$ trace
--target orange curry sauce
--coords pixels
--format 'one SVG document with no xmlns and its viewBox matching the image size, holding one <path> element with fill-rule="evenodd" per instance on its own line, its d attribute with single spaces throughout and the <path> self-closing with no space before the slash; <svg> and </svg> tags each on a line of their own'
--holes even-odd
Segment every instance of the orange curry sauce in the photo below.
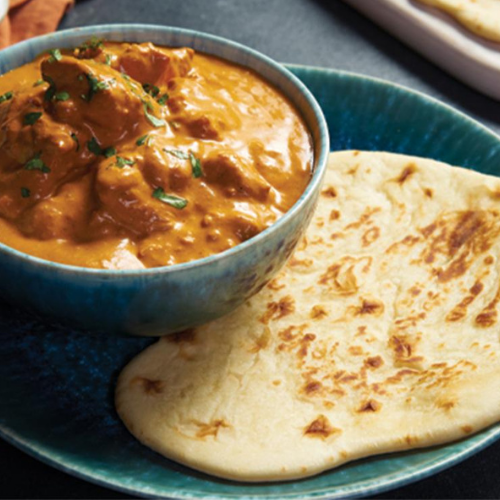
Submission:
<svg viewBox="0 0 500 500">
<path fill-rule="evenodd" d="M 285 97 L 250 70 L 184 48 L 168 49 L 149 44 L 105 43 L 94 39 L 73 51 L 54 51 L 0 77 L 0 241 L 23 252 L 52 261 L 93 268 L 137 268 L 162 266 L 195 260 L 231 248 L 264 230 L 293 205 L 310 180 L 313 156 L 311 139 L 300 116 Z"/>
</svg>

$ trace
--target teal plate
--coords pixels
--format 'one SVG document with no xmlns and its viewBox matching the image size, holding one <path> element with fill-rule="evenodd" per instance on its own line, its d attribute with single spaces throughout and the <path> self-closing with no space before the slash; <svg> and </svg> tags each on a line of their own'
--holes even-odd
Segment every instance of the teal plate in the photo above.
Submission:
<svg viewBox="0 0 500 500">
<path fill-rule="evenodd" d="M 8 441 L 30 454 L 62 470 L 93 482 L 138 496 L 181 498 L 251 498 L 314 499 L 362 496 L 385 491 L 423 478 L 461 461 L 500 437 L 500 425 L 490 428 L 466 440 L 425 450 L 379 456 L 355 462 L 315 477 L 299 481 L 269 484 L 244 484 L 218 480 L 170 462 L 141 445 L 127 432 L 114 411 L 112 396 L 117 374 L 130 359 L 152 341 L 147 339 L 94 336 L 47 325 L 21 311 L 0 303 L 0 433 Z M 382 81 L 346 73 L 306 67 L 289 66 L 316 96 L 325 113 L 330 131 L 332 149 L 383 150 L 427 157 L 497 175 L 500 162 L 500 141 L 498 137 L 468 117 L 424 95 Z"/>
</svg>

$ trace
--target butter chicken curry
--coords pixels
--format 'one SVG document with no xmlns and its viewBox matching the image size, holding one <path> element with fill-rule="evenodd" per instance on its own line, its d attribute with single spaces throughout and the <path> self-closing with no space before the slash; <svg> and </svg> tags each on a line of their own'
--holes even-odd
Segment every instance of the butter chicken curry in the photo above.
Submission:
<svg viewBox="0 0 500 500">
<path fill-rule="evenodd" d="M 24 252 L 52 261 L 86 267 L 123 269 L 163 266 L 194 260 L 229 249 L 263 231 L 295 203 L 310 179 L 313 157 L 311 139 L 302 120 L 287 99 L 252 71 L 187 48 L 169 49 L 150 44 L 108 43 L 93 39 L 72 51 L 53 50 L 31 62 L 0 77 L 0 242 Z"/>
</svg>

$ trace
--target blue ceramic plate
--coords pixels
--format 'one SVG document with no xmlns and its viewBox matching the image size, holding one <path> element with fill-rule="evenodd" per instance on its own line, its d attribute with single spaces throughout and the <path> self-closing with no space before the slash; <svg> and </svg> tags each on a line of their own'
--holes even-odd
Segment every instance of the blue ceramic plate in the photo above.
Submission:
<svg viewBox="0 0 500 500">
<path fill-rule="evenodd" d="M 124 365 L 151 341 L 147 339 L 100 337 L 48 326 L 22 312 L 0 304 L 0 431 L 4 438 L 34 456 L 67 472 L 103 485 L 137 495 L 180 498 L 253 498 L 320 499 L 373 494 L 417 480 L 450 466 L 482 449 L 500 436 L 500 425 L 460 442 L 427 450 L 381 456 L 356 462 L 306 480 L 274 484 L 242 484 L 214 479 L 169 462 L 138 443 L 125 429 L 115 414 L 112 398 L 116 377 Z M 314 93 L 328 118 L 332 150 L 350 149 L 383 150 L 427 157 L 493 174 L 500 163 L 500 139 L 476 122 L 446 106 L 421 94 L 381 81 L 355 75 L 320 69 L 292 66 L 292 70 Z"/>
</svg>

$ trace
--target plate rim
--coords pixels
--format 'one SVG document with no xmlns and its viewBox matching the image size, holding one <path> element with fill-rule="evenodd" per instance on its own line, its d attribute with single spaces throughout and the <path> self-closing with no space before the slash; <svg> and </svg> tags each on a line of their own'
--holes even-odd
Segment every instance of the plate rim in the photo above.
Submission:
<svg viewBox="0 0 500 500">
<path fill-rule="evenodd" d="M 181 494 L 177 491 L 161 492 L 154 488 L 142 487 L 131 488 L 124 486 L 118 481 L 103 477 L 99 474 L 84 471 L 82 467 L 66 465 L 49 454 L 46 450 L 34 445 L 16 432 L 0 424 L 0 437 L 19 450 L 49 466 L 77 478 L 99 486 L 128 494 L 132 496 L 139 494 L 144 498 L 153 498 L 183 500 L 196 498 L 200 500 L 211 499 L 232 499 L 237 498 L 241 500 L 272 498 L 295 500 L 330 500 L 346 498 L 347 494 L 351 498 L 360 498 L 389 491 L 393 489 L 403 487 L 423 479 L 430 477 L 458 464 L 498 441 L 500 437 L 500 425 L 495 424 L 468 438 L 433 447 L 418 448 L 412 451 L 426 450 L 443 447 L 465 441 L 472 438 L 477 438 L 483 434 L 482 438 L 469 447 L 457 453 L 433 460 L 424 468 L 417 468 L 413 471 L 402 473 L 397 471 L 387 476 L 389 479 L 378 483 L 379 479 L 371 479 L 360 482 L 352 486 L 337 487 L 335 491 L 325 489 L 306 494 L 267 493 L 254 495 L 224 494 L 217 493 L 216 496 L 199 491 L 193 491 L 189 494 Z M 389 456 L 393 454 L 387 453 L 378 456 Z M 378 455 L 374 455 L 366 458 L 374 458 Z M 252 483 L 243 483 L 248 486 Z"/>
<path fill-rule="evenodd" d="M 360 498 L 393 490 L 432 476 L 453 466 L 476 454 L 500 439 L 500 424 L 495 424 L 484 429 L 468 438 L 433 447 L 419 448 L 410 451 L 418 452 L 433 449 L 442 448 L 475 439 L 470 446 L 443 457 L 432 459 L 425 467 L 413 466 L 405 472 L 395 471 L 381 479 L 375 478 L 340 486 L 332 486 L 305 493 L 282 493 L 276 492 L 256 494 L 209 493 L 195 490 L 181 491 L 175 489 L 164 491 L 154 487 L 142 486 L 128 487 L 108 476 L 86 467 L 64 464 L 57 456 L 57 452 L 51 452 L 50 447 L 35 444 L 7 426 L 0 424 L 0 437 L 13 446 L 30 456 L 60 471 L 85 481 L 120 492 L 146 498 L 168 498 L 182 500 L 194 498 L 199 500 L 212 499 L 237 499 L 246 500 L 268 498 L 277 498 L 291 500 L 319 500 L 348 498 Z M 309 71 L 361 80 L 396 89 L 400 92 L 411 94 L 425 100 L 472 125 L 500 143 L 500 135 L 469 115 L 438 99 L 418 90 L 380 78 L 353 72 L 318 66 L 282 63 L 288 70 Z M 387 453 L 377 456 L 384 457 L 392 454 Z M 253 483 L 242 483 L 249 486 Z"/>
</svg>

